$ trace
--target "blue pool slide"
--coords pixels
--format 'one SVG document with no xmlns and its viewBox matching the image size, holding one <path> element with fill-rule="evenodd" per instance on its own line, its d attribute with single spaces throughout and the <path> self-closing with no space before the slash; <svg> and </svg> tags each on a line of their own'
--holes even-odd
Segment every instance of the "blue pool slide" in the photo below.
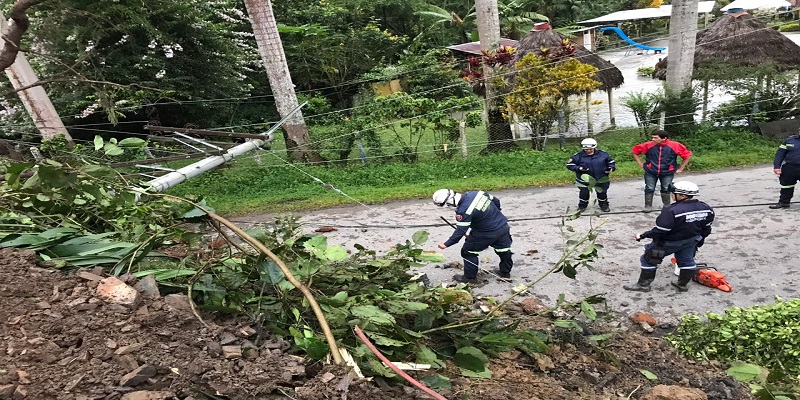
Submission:
<svg viewBox="0 0 800 400">
<path fill-rule="evenodd" d="M 598 29 L 602 32 L 608 31 L 612 31 L 616 33 L 620 38 L 632 46 L 645 50 L 651 50 L 657 53 L 659 53 L 667 49 L 663 47 L 651 47 L 634 41 L 627 36 L 622 30 L 617 27 L 603 27 Z"/>
</svg>

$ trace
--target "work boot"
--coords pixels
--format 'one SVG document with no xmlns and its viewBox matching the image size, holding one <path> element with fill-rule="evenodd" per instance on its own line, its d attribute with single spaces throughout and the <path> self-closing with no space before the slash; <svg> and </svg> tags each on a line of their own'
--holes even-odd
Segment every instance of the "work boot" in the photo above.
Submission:
<svg viewBox="0 0 800 400">
<path fill-rule="evenodd" d="M 652 210 L 652 205 L 653 201 L 654 193 L 645 193 L 645 204 L 643 209 L 642 212 L 647 213 L 651 212 Z"/>
<path fill-rule="evenodd" d="M 623 289 L 631 291 L 649 292 L 651 289 L 651 284 L 654 280 L 656 274 L 656 270 L 649 270 L 641 269 L 640 274 L 638 281 L 632 284 L 623 286 Z"/>
<path fill-rule="evenodd" d="M 779 203 L 781 202 L 774 204 L 769 206 L 770 209 L 775 209 L 790 208 L 790 204 L 788 203 Z"/>
<path fill-rule="evenodd" d="M 510 279 L 510 273 L 508 272 L 503 272 L 498 269 L 495 269 L 491 272 L 501 278 L 508 279 Z"/>
<path fill-rule="evenodd" d="M 601 202 L 599 203 L 599 207 L 602 212 L 610 212 L 610 209 L 609 204 L 606 200 L 606 202 Z"/>
<path fill-rule="evenodd" d="M 665 208 L 671 204 L 671 200 L 670 193 L 661 193 L 661 197 L 663 206 L 663 208 Z"/>
<path fill-rule="evenodd" d="M 688 292 L 688 284 L 696 274 L 696 269 L 680 269 L 679 275 L 677 279 L 671 282 L 671 285 L 675 287 L 678 292 Z"/>
<path fill-rule="evenodd" d="M 458 283 L 467 284 L 468 284 L 473 287 L 478 287 L 484 285 L 476 278 L 478 277 L 470 279 L 461 274 L 456 274 L 458 275 L 454 275 L 452 279 Z"/>
</svg>

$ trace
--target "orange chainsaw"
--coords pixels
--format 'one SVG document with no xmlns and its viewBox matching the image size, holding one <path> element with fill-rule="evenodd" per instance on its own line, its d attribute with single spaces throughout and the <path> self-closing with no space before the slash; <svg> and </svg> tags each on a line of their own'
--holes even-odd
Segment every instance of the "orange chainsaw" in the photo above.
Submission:
<svg viewBox="0 0 800 400">
<path fill-rule="evenodd" d="M 732 285 L 728 284 L 724 275 L 714 267 L 709 267 L 704 263 L 697 263 L 697 272 L 693 279 L 696 282 L 705 286 L 718 289 L 727 292 L 732 292 Z M 672 257 L 671 262 L 676 265 L 676 259 Z M 676 270 L 677 272 L 677 265 Z"/>
</svg>

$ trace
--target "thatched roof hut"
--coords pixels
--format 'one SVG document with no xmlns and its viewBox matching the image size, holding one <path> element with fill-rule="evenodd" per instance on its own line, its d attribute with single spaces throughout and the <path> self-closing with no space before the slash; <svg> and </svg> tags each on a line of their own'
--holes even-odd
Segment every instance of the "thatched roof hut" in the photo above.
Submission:
<svg viewBox="0 0 800 400">
<path fill-rule="evenodd" d="M 538 24 L 531 31 L 518 42 L 517 49 L 515 55 L 515 62 L 518 61 L 528 53 L 533 52 L 538 55 L 542 55 L 541 48 L 549 48 L 558 47 L 567 37 L 558 32 L 552 30 L 549 24 Z M 619 88 L 624 82 L 624 78 L 620 70 L 613 64 L 580 45 L 576 43 L 577 49 L 573 57 L 580 61 L 598 68 L 595 79 L 603 84 L 597 90 L 606 90 L 610 88 Z"/>
<path fill-rule="evenodd" d="M 724 64 L 740 67 L 751 67 L 770 62 L 779 70 L 797 69 L 800 65 L 800 46 L 782 34 L 745 12 L 734 12 L 722 16 L 710 26 L 698 32 L 696 38 L 696 45 L 694 57 L 694 68 L 696 69 L 705 65 Z M 665 57 L 657 63 L 653 77 L 660 79 L 666 79 L 667 61 Z"/>
</svg>

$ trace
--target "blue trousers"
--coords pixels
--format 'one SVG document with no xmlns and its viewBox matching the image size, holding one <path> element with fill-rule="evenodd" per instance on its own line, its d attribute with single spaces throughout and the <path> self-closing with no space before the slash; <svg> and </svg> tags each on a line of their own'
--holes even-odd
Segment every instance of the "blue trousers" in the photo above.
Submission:
<svg viewBox="0 0 800 400">
<path fill-rule="evenodd" d="M 512 239 L 510 233 L 510 229 L 507 224 L 504 228 L 491 232 L 470 232 L 466 239 L 461 251 L 464 262 L 464 277 L 468 279 L 476 279 L 478 271 L 479 257 L 480 252 L 491 246 L 500 258 L 500 263 L 499 268 L 502 273 L 510 273 L 513 266 L 512 254 L 511 249 Z"/>
<path fill-rule="evenodd" d="M 692 270 L 696 269 L 696 264 L 694 258 L 697 248 L 697 243 L 703 238 L 699 235 L 690 238 L 676 241 L 664 241 L 663 246 L 667 255 L 674 254 L 676 259 L 677 264 L 680 269 L 688 269 Z M 658 265 L 651 264 L 646 261 L 643 255 L 640 259 L 640 263 L 642 270 L 656 270 Z M 645 246 L 645 252 L 656 246 L 655 240 Z"/>
<path fill-rule="evenodd" d="M 599 191 L 595 190 L 596 195 L 597 199 L 600 204 L 608 203 L 608 190 L 610 186 L 610 182 L 604 182 L 606 183 L 596 184 L 596 187 L 600 189 Z M 579 199 L 578 208 L 586 208 L 589 202 L 590 194 L 589 188 L 585 187 L 579 187 Z"/>
<path fill-rule="evenodd" d="M 662 193 L 669 193 L 669 188 L 672 183 L 674 178 L 674 174 L 662 175 L 659 176 L 648 172 L 644 173 L 645 186 L 644 193 L 654 193 L 657 181 L 660 181 L 661 186 L 659 191 Z"/>
</svg>

